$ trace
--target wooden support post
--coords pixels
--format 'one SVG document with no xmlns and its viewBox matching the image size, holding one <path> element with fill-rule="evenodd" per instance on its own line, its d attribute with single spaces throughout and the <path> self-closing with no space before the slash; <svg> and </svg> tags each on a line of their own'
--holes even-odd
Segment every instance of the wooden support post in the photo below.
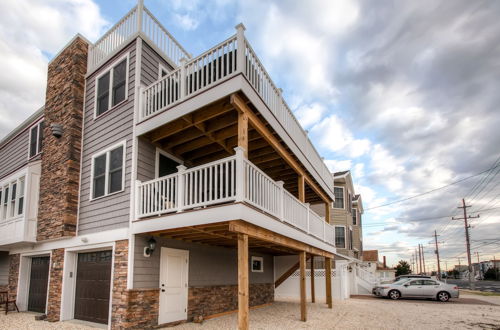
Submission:
<svg viewBox="0 0 500 330">
<path fill-rule="evenodd" d="M 247 159 L 248 157 L 248 116 L 246 113 L 240 112 L 238 114 L 238 135 L 237 139 L 238 143 L 238 146 L 244 149 L 244 154 Z"/>
<path fill-rule="evenodd" d="M 325 205 L 325 221 L 326 223 L 330 223 L 331 219 L 331 202 L 326 202 Z"/>
<path fill-rule="evenodd" d="M 298 199 L 303 203 L 305 203 L 305 178 L 303 175 L 299 175 L 298 178 Z"/>
<path fill-rule="evenodd" d="M 306 321 L 307 319 L 306 302 L 306 284 L 305 280 L 306 258 L 306 253 L 307 252 L 303 251 L 299 253 L 300 273 L 300 294 L 301 316 L 301 321 Z"/>
<path fill-rule="evenodd" d="M 332 258 L 325 257 L 325 266 L 326 294 L 326 302 L 328 306 L 328 308 L 332 309 Z"/>
<path fill-rule="evenodd" d="M 311 283 L 310 281 L 311 291 L 311 302 L 314 303 L 315 303 L 315 278 L 314 273 L 315 275 L 314 266 L 314 257 L 315 256 L 311 255 L 310 260 L 311 264 L 310 271 Z"/>
<path fill-rule="evenodd" d="M 248 235 L 244 234 L 238 234 L 238 330 L 249 330 L 249 272 L 248 249 Z"/>
</svg>

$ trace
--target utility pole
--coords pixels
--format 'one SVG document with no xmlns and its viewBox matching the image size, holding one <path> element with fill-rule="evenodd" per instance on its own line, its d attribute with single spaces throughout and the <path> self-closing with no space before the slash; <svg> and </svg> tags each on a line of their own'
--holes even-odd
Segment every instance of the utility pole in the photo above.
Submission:
<svg viewBox="0 0 500 330">
<path fill-rule="evenodd" d="M 438 238 L 437 232 L 435 229 L 434 239 L 435 237 L 435 252 L 437 259 L 437 268 L 438 275 L 437 277 L 439 281 L 441 278 L 440 257 L 439 259 L 439 250 L 437 236 Z"/>
<path fill-rule="evenodd" d="M 416 270 L 416 274 L 419 274 L 419 265 L 418 258 L 417 249 L 415 249 L 415 258 Z"/>
<path fill-rule="evenodd" d="M 423 269 L 422 266 L 422 258 L 420 246 L 420 244 L 419 242 L 418 249 L 419 265 L 419 274 L 421 274 Z"/>
<path fill-rule="evenodd" d="M 475 254 L 476 252 L 477 260 L 478 265 L 480 262 L 479 256 L 479 252 L 476 251 Z"/>
<path fill-rule="evenodd" d="M 452 220 L 464 220 L 465 231 L 466 241 L 466 245 L 468 264 L 468 268 L 469 272 L 468 276 L 470 289 L 474 290 L 475 289 L 475 285 L 473 281 L 473 275 L 472 277 L 473 272 L 471 259 L 470 246 L 470 239 L 469 230 L 470 226 L 468 223 L 468 219 L 477 218 L 479 218 L 479 215 L 475 216 L 468 216 L 467 213 L 467 208 L 471 207 L 470 205 L 466 205 L 465 200 L 466 199 L 462 199 L 462 206 L 457 208 L 459 208 L 463 209 L 463 218 L 458 218 L 452 217 Z"/>
<path fill-rule="evenodd" d="M 426 274 L 426 269 L 425 258 L 423 245 L 421 245 L 422 252 L 422 256 L 423 270 L 424 274 Z"/>
</svg>

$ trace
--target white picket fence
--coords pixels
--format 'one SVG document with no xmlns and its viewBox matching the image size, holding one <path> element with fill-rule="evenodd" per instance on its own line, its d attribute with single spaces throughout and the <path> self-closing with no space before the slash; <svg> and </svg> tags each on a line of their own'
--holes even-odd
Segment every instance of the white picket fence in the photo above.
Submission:
<svg viewBox="0 0 500 330">
<path fill-rule="evenodd" d="M 308 204 L 303 203 L 283 188 L 283 182 L 276 182 L 244 157 L 242 148 L 236 148 L 236 155 L 189 169 L 179 165 L 177 173 L 149 181 L 136 183 L 136 218 L 142 218 L 149 217 L 201 207 L 235 201 L 242 201 L 254 206 L 284 222 L 289 224 L 333 246 L 335 242 L 334 237 L 334 227 L 329 224 L 321 217 L 311 210 Z"/>
</svg>

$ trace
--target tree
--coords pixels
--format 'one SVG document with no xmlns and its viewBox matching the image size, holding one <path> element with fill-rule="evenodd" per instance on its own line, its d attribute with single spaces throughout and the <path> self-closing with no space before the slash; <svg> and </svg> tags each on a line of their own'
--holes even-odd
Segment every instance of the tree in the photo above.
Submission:
<svg viewBox="0 0 500 330">
<path fill-rule="evenodd" d="M 493 268 L 489 268 L 485 273 L 484 275 L 484 279 L 487 280 L 494 280 L 498 279 L 499 273 L 500 273 L 497 269 Z"/>
<path fill-rule="evenodd" d="M 402 275 L 406 275 L 411 273 L 411 271 L 410 266 L 408 262 L 403 260 L 400 260 L 398 264 L 395 269 L 396 269 L 396 277 Z"/>
</svg>

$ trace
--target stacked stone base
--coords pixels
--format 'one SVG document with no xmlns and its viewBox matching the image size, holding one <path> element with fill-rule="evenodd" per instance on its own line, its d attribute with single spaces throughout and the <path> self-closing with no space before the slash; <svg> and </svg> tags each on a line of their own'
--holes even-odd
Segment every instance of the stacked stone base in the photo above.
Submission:
<svg viewBox="0 0 500 330">
<path fill-rule="evenodd" d="M 215 286 L 193 287 L 189 287 L 188 304 L 188 321 L 192 321 L 194 317 L 202 316 L 204 318 L 213 315 L 236 310 L 238 309 L 238 289 L 237 285 L 225 285 L 223 286 Z M 249 290 L 250 292 L 249 301 L 250 307 L 270 303 L 274 301 L 274 283 L 267 283 L 265 284 L 250 284 Z"/>
</svg>

